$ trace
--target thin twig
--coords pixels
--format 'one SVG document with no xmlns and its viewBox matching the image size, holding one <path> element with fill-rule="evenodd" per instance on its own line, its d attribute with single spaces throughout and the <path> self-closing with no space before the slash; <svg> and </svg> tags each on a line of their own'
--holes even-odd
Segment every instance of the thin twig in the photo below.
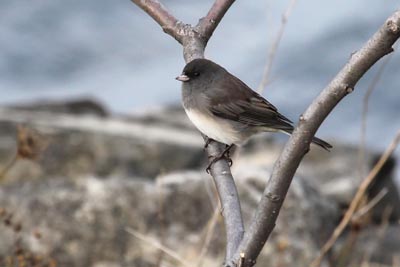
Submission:
<svg viewBox="0 0 400 267">
<path fill-rule="evenodd" d="M 0 182 L 4 180 L 7 174 L 11 168 L 12 168 L 19 158 L 19 157 L 18 153 L 15 153 L 15 154 L 10 161 L 4 168 L 0 173 Z"/>
<path fill-rule="evenodd" d="M 124 230 L 138 239 L 162 251 L 167 255 L 174 259 L 182 265 L 186 267 L 193 267 L 190 263 L 185 260 L 179 255 L 172 250 L 159 243 L 159 242 L 148 237 L 133 229 L 128 227 Z"/>
<path fill-rule="evenodd" d="M 213 183 L 211 183 L 207 180 L 203 180 L 205 181 L 204 184 L 208 198 L 210 202 L 211 208 L 213 208 L 219 206 L 220 206 L 219 198 L 218 197 L 218 193 Z"/>
<path fill-rule="evenodd" d="M 388 192 L 388 190 L 387 188 L 383 188 L 377 195 L 364 206 L 355 212 L 351 219 L 352 221 L 356 221 L 366 214 L 372 209 L 385 197 Z"/>
<path fill-rule="evenodd" d="M 202 247 L 198 256 L 196 267 L 201 267 L 203 263 L 204 259 L 204 257 L 208 251 L 213 235 L 214 235 L 215 227 L 216 226 L 218 221 L 218 217 L 220 216 L 220 207 L 218 204 L 215 208 L 214 212 L 207 225 L 207 229 Z"/>
<path fill-rule="evenodd" d="M 365 160 L 366 142 L 367 117 L 369 102 L 370 97 L 373 91 L 376 87 L 381 77 L 393 54 L 391 54 L 385 58 L 379 68 L 367 90 L 364 96 L 363 101 L 362 111 L 361 126 L 360 132 L 359 155 L 359 174 L 361 178 L 365 176 L 365 168 L 366 164 Z"/>
<path fill-rule="evenodd" d="M 180 29 L 184 26 L 157 0 L 130 0 L 137 5 L 142 9 L 149 15 L 162 27 L 163 31 L 174 37 L 178 42 L 183 43 L 183 33 Z"/>
<path fill-rule="evenodd" d="M 360 230 L 363 225 L 358 225 L 360 226 L 355 227 L 350 230 L 349 234 L 346 235 L 346 239 L 343 243 L 340 248 L 340 250 L 331 261 L 334 261 L 336 267 L 337 266 L 354 266 L 355 264 L 352 256 L 353 250 L 357 245 L 357 242 L 360 235 Z"/>
<path fill-rule="evenodd" d="M 382 218 L 381 222 L 377 231 L 375 231 L 376 233 L 374 240 L 374 243 L 377 244 L 381 243 L 383 239 L 384 238 L 390 223 L 390 217 L 393 211 L 393 209 L 391 206 L 387 206 L 383 211 Z M 363 256 L 363 261 L 365 262 L 369 262 L 371 258 L 374 251 L 374 247 L 370 246 L 369 248 L 368 246 Z"/>
<path fill-rule="evenodd" d="M 268 60 L 263 73 L 262 79 L 258 87 L 257 92 L 261 94 L 262 94 L 265 88 L 269 81 L 269 77 L 276 54 L 286 26 L 288 19 L 289 18 L 292 11 L 297 0 L 291 0 L 282 16 L 280 28 L 274 41 L 268 54 Z"/>
<path fill-rule="evenodd" d="M 200 20 L 197 26 L 198 29 L 203 37 L 207 39 L 207 42 L 223 17 L 230 7 L 235 1 L 236 0 L 216 0 L 205 17 L 201 19 Z"/>
<path fill-rule="evenodd" d="M 368 187 L 374 179 L 385 163 L 389 158 L 392 154 L 396 148 L 400 140 L 400 131 L 399 131 L 389 146 L 380 158 L 368 175 L 363 181 L 359 187 L 344 216 L 339 224 L 334 231 L 329 239 L 324 245 L 321 250 L 318 257 L 311 263 L 310 267 L 315 267 L 320 266 L 322 260 L 324 256 L 332 247 L 335 243 L 337 239 L 341 234 L 351 220 L 352 217 L 358 206 L 360 201 L 364 195 Z"/>
<path fill-rule="evenodd" d="M 158 203 L 158 210 L 157 215 L 159 226 L 159 236 L 158 238 L 161 245 L 164 243 L 165 239 L 166 232 L 166 228 L 164 214 L 164 197 L 162 185 L 162 177 L 157 175 L 156 180 L 156 187 L 158 194 L 157 193 L 158 197 L 157 199 Z M 160 267 L 164 256 L 164 252 L 160 249 L 160 253 L 157 258 L 155 267 L 156 266 Z"/>
</svg>

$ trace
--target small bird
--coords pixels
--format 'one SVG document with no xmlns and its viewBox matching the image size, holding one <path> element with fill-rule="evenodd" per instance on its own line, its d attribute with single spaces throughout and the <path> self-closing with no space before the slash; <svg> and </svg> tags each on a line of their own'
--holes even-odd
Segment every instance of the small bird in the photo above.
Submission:
<svg viewBox="0 0 400 267">
<path fill-rule="evenodd" d="M 223 67 L 207 59 L 194 59 L 185 66 L 181 75 L 175 78 L 182 82 L 182 100 L 184 109 L 188 117 L 197 128 L 201 132 L 209 138 L 205 145 L 207 146 L 210 139 L 226 144 L 226 148 L 220 156 L 215 158 L 210 164 L 207 169 L 207 172 L 212 164 L 229 154 L 229 150 L 235 145 L 241 145 L 250 137 L 255 134 L 262 132 L 282 132 L 290 135 L 294 128 L 290 120 L 278 112 L 277 108 L 260 95 L 247 86 L 245 83 L 230 73 Z M 328 151 L 332 146 L 326 142 L 314 136 L 312 142 Z"/>
</svg>

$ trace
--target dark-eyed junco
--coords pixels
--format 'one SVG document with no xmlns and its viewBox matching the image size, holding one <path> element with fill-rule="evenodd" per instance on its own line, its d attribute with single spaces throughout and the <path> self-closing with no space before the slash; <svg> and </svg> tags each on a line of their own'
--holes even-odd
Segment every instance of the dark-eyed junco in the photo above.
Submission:
<svg viewBox="0 0 400 267">
<path fill-rule="evenodd" d="M 185 111 L 192 122 L 203 134 L 212 139 L 226 144 L 227 148 L 221 156 L 225 155 L 233 145 L 240 145 L 254 134 L 261 132 L 282 132 L 290 135 L 294 129 L 290 120 L 278 112 L 277 108 L 270 103 L 260 95 L 248 87 L 246 84 L 219 65 L 207 59 L 194 59 L 185 66 L 181 75 L 175 79 L 182 81 L 182 100 Z M 333 147 L 326 142 L 314 136 L 312 142 L 327 150 Z"/>
</svg>

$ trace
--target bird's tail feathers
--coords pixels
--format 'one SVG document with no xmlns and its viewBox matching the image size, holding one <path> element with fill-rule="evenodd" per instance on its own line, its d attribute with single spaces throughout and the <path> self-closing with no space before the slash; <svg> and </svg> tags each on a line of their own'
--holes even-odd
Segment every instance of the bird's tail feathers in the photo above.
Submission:
<svg viewBox="0 0 400 267">
<path fill-rule="evenodd" d="M 332 145 L 331 145 L 325 141 L 319 138 L 314 136 L 312 139 L 312 143 L 313 143 L 328 151 L 332 148 Z M 281 131 L 287 134 L 291 135 L 293 131 L 293 129 L 286 129 L 284 130 Z"/>
</svg>

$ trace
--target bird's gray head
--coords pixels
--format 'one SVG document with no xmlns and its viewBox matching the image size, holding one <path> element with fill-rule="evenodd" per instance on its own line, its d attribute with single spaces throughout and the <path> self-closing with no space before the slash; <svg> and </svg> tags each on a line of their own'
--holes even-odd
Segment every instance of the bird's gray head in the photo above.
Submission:
<svg viewBox="0 0 400 267">
<path fill-rule="evenodd" d="M 176 77 L 176 79 L 183 82 L 188 83 L 195 81 L 201 78 L 204 81 L 209 80 L 207 81 L 211 81 L 216 74 L 222 71 L 225 71 L 222 67 L 211 61 L 206 59 L 194 59 L 185 66 L 180 76 Z"/>
</svg>

